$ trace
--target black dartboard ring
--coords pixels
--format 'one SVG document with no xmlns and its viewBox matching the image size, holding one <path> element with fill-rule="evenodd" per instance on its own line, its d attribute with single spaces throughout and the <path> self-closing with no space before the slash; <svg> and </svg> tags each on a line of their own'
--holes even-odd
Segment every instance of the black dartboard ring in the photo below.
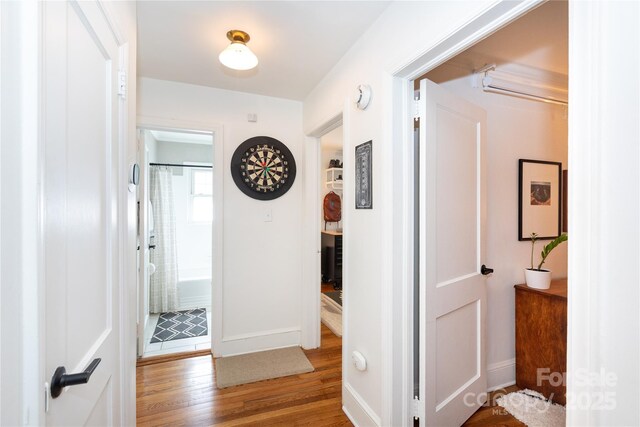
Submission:
<svg viewBox="0 0 640 427">
<path fill-rule="evenodd" d="M 260 200 L 272 200 L 284 195 L 291 187 L 296 177 L 296 167 L 295 160 L 290 150 L 282 142 L 267 136 L 257 136 L 244 141 L 234 152 L 231 162 L 231 174 L 236 185 L 243 193 L 252 198 Z"/>
</svg>

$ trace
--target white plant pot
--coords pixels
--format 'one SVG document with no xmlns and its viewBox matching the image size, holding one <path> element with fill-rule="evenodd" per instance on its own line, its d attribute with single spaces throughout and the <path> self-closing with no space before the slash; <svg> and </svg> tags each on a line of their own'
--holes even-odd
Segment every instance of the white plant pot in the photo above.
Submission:
<svg viewBox="0 0 640 427">
<path fill-rule="evenodd" d="M 538 271 L 538 270 L 525 269 L 525 280 L 528 287 L 539 289 L 549 289 L 551 281 L 551 271 L 545 270 Z"/>
</svg>

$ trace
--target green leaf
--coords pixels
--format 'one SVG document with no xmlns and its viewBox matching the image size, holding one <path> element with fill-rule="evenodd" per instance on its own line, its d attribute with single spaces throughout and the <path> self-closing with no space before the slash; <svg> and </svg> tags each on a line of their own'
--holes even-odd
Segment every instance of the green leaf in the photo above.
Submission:
<svg viewBox="0 0 640 427">
<path fill-rule="evenodd" d="M 568 240 L 568 236 L 566 234 L 562 234 L 559 236 L 544 247 L 541 253 L 541 261 L 538 266 L 538 270 L 540 269 L 551 252 L 552 250 L 562 243 Z"/>
</svg>

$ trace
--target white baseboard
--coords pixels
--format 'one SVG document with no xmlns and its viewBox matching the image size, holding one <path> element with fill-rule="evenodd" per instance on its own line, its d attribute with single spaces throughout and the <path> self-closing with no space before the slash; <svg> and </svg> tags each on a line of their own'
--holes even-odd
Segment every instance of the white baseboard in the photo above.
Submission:
<svg viewBox="0 0 640 427">
<path fill-rule="evenodd" d="M 501 388 L 515 384 L 515 358 L 513 359 L 509 359 L 504 361 L 491 364 L 487 366 L 487 379 L 488 391 L 492 391 Z"/>
<path fill-rule="evenodd" d="M 265 331 L 258 334 L 236 335 L 238 336 L 225 337 L 219 342 L 214 344 L 214 356 L 219 357 L 230 356 L 293 346 L 300 346 L 300 330 L 299 329 L 286 329 L 269 331 Z"/>
<path fill-rule="evenodd" d="M 353 424 L 357 427 L 381 427 L 381 419 L 369 406 L 359 394 L 346 382 L 343 387 L 343 395 L 342 397 L 343 405 L 342 409 Z"/>
</svg>

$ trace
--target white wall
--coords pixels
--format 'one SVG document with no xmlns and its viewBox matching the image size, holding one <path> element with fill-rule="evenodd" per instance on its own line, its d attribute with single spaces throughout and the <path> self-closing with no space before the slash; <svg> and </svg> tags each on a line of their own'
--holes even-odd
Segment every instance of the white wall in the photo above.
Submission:
<svg viewBox="0 0 640 427">
<path fill-rule="evenodd" d="M 302 266 L 301 265 L 302 183 L 304 179 L 303 160 L 302 103 L 294 101 L 173 82 L 142 78 L 139 81 L 139 116 L 152 117 L 211 124 L 221 124 L 224 128 L 224 208 L 223 281 L 222 346 L 215 350 L 225 354 L 253 351 L 280 346 L 300 344 Z M 293 153 L 298 169 L 295 183 L 285 195 L 273 201 L 260 201 L 249 198 L 238 189 L 232 179 L 229 165 L 234 151 L 245 139 L 261 135 L 271 136 L 285 143 Z M 248 123 L 247 113 L 257 113 L 258 123 Z M 263 218 L 269 210 L 272 214 L 273 221 L 265 222 Z"/>
<path fill-rule="evenodd" d="M 521 242 L 517 240 L 518 220 L 518 159 L 533 159 L 562 162 L 563 169 L 567 169 L 567 113 L 565 107 L 497 94 L 484 92 L 481 88 L 473 88 L 471 75 L 450 80 L 448 76 L 460 75 L 460 70 L 454 66 L 443 65 L 426 77 L 487 111 L 487 226 L 485 263 L 496 271 L 487 278 L 487 347 L 488 387 L 493 388 L 515 382 L 515 347 L 514 284 L 524 283 L 523 268 L 530 266 L 531 242 Z M 544 267 L 551 270 L 553 278 L 563 278 L 567 276 L 567 245 L 563 244 L 555 249 L 549 257 Z M 549 241 L 541 241 L 536 244 L 535 259 L 539 259 L 540 250 Z"/>
<path fill-rule="evenodd" d="M 153 163 L 158 162 L 158 142 L 150 131 L 146 130 L 145 129 L 144 134 L 145 147 L 148 151 L 147 156 L 148 163 Z M 149 190 L 147 188 L 147 194 L 149 194 Z"/>
<path fill-rule="evenodd" d="M 399 2 L 391 4 L 308 96 L 304 103 L 304 129 L 308 134 L 342 111 L 346 101 L 349 106 L 345 114 L 344 166 L 345 190 L 344 212 L 350 220 L 345 224 L 344 256 L 349 265 L 344 272 L 346 314 L 344 354 L 349 355 L 355 350 L 360 351 L 368 360 L 368 371 L 360 372 L 350 363 L 345 363 L 344 378 L 343 403 L 351 418 L 359 425 L 389 424 L 397 423 L 403 408 L 394 407 L 392 383 L 396 384 L 402 373 L 390 380 L 389 374 L 393 366 L 400 366 L 400 360 L 388 360 L 393 343 L 384 340 L 385 330 L 389 325 L 389 296 L 397 299 L 399 283 L 393 283 L 390 273 L 394 257 L 390 231 L 393 223 L 392 210 L 393 193 L 389 179 L 393 174 L 392 146 L 402 141 L 392 139 L 391 112 L 394 107 L 389 85 L 391 73 L 418 57 L 450 33 L 483 11 L 493 2 L 487 1 L 462 1 L 458 2 Z M 354 166 L 352 153 L 355 146 L 369 140 L 373 140 L 373 210 L 355 210 L 349 192 L 353 186 Z M 372 102 L 366 111 L 358 111 L 350 100 L 358 84 L 369 84 L 372 88 Z"/>
<path fill-rule="evenodd" d="M 163 141 L 157 141 L 157 147 L 156 162 L 163 163 L 177 163 L 177 164 L 193 162 L 198 163 L 206 163 L 211 164 L 213 159 L 213 149 L 211 144 L 180 143 Z M 181 168 L 175 168 L 176 173 L 181 173 Z"/>
<path fill-rule="evenodd" d="M 179 281 L 186 278 L 211 278 L 212 252 L 212 223 L 200 222 L 196 223 L 189 221 L 189 211 L 192 169 L 184 168 L 173 168 L 172 179 L 174 199 L 174 208 L 176 223 L 176 235 L 178 274 Z M 158 163 L 165 163 L 212 164 L 212 145 L 179 143 L 159 141 L 158 146 Z M 209 306 L 210 302 L 205 305 Z"/>
<path fill-rule="evenodd" d="M 329 167 L 330 160 L 337 159 L 343 162 L 343 153 L 342 149 L 343 135 L 343 127 L 341 126 L 320 137 L 320 193 L 320 211 L 319 213 L 322 229 L 325 229 L 324 215 L 322 206 L 323 206 L 324 197 L 332 190 L 342 198 L 343 194 L 343 189 L 332 189 L 327 187 L 326 182 L 326 174 L 325 170 Z M 326 223 L 326 230 L 334 230 L 342 228 L 342 221 L 338 223 Z"/>
</svg>

